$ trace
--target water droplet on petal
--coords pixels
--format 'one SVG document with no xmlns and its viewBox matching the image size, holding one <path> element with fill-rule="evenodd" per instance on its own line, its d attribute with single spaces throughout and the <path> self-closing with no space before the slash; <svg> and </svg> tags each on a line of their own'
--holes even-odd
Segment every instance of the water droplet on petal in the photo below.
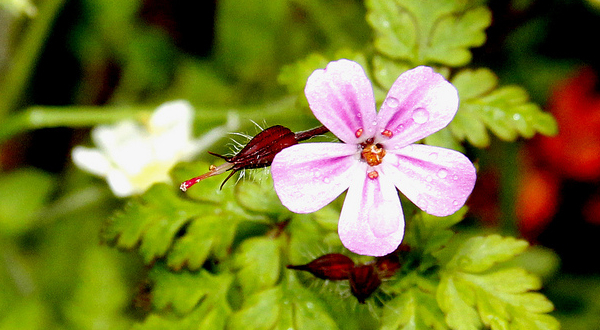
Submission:
<svg viewBox="0 0 600 330">
<path fill-rule="evenodd" d="M 432 182 L 433 180 L 434 179 L 430 176 L 427 176 L 426 179 L 427 182 Z"/>
<path fill-rule="evenodd" d="M 386 99 L 385 103 L 389 108 L 396 109 L 394 108 L 398 107 L 399 103 L 398 99 L 397 99 L 393 97 L 390 97 Z"/>
<path fill-rule="evenodd" d="M 455 206 L 457 206 L 458 205 L 458 201 L 456 200 L 455 200 L 451 203 Z"/>
<path fill-rule="evenodd" d="M 445 169 L 440 169 L 437 173 L 438 177 L 442 178 L 442 179 L 447 177 L 448 173 L 449 172 Z"/>
<path fill-rule="evenodd" d="M 313 176 L 316 178 L 320 178 L 321 176 L 321 172 L 319 170 L 315 170 L 313 173 Z"/>
<path fill-rule="evenodd" d="M 431 160 L 437 160 L 438 156 L 439 155 L 435 152 L 431 152 L 429 156 Z"/>
<path fill-rule="evenodd" d="M 453 177 L 453 181 L 454 179 L 455 181 L 459 179 L 458 175 L 454 175 Z"/>
<path fill-rule="evenodd" d="M 422 124 L 426 123 L 429 119 L 429 112 L 425 109 L 421 108 L 417 108 L 413 113 L 412 116 L 413 120 L 418 124 Z"/>
<path fill-rule="evenodd" d="M 327 177 L 323 179 L 323 182 L 326 184 L 328 184 L 332 181 Z"/>
</svg>

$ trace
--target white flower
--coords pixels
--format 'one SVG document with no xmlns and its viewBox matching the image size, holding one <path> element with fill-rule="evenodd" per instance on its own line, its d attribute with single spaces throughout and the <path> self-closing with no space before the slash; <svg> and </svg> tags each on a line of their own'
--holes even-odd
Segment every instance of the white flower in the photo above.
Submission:
<svg viewBox="0 0 600 330">
<path fill-rule="evenodd" d="M 238 126 L 237 116 L 229 116 L 227 124 L 213 129 L 198 139 L 193 139 L 192 134 L 194 111 L 191 105 L 186 101 L 179 100 L 165 103 L 156 109 L 147 123 L 142 125 L 131 120 L 122 121 L 114 125 L 103 125 L 94 128 L 91 133 L 91 137 L 97 148 L 89 148 L 77 145 L 72 152 L 73 161 L 79 168 L 96 175 L 105 177 L 111 189 L 116 196 L 121 197 L 142 193 L 155 183 L 160 182 L 170 182 L 169 171 L 178 163 L 182 161 L 189 161 L 210 145 Z"/>
</svg>

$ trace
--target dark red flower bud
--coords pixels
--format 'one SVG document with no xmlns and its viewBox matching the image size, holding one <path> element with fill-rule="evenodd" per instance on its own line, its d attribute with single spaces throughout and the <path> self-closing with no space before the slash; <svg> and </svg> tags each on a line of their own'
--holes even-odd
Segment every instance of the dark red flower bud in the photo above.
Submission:
<svg viewBox="0 0 600 330">
<path fill-rule="evenodd" d="M 352 294 L 356 297 L 360 304 L 364 304 L 366 299 L 381 285 L 381 280 L 378 275 L 373 265 L 363 265 L 361 266 L 354 267 L 350 273 L 349 281 Z"/>
<path fill-rule="evenodd" d="M 295 265 L 288 265 L 287 268 L 296 270 L 307 271 L 314 275 L 316 277 L 327 280 L 347 280 L 351 271 L 354 267 L 354 262 L 347 256 L 335 253 L 333 254 L 327 254 L 316 259 L 305 265 L 293 266 Z"/>
<path fill-rule="evenodd" d="M 377 258 L 375 264 L 378 274 L 381 279 L 388 278 L 394 275 L 399 268 L 401 267 L 400 260 L 399 256 L 395 252 L 390 254 Z"/>
<path fill-rule="evenodd" d="M 282 150 L 299 142 L 309 139 L 314 136 L 326 133 L 329 130 L 323 126 L 310 130 L 297 133 L 293 133 L 290 129 L 280 125 L 275 125 L 264 130 L 254 137 L 250 141 L 242 150 L 232 157 L 228 157 L 210 152 L 208 153 L 223 159 L 227 162 L 219 166 L 210 165 L 209 172 L 197 177 L 187 180 L 180 185 L 180 190 L 185 191 L 193 185 L 206 178 L 226 172 L 231 170 L 231 172 L 223 182 L 221 188 L 230 177 L 238 171 L 244 169 L 252 169 L 266 167 L 271 165 L 276 154 Z"/>
</svg>

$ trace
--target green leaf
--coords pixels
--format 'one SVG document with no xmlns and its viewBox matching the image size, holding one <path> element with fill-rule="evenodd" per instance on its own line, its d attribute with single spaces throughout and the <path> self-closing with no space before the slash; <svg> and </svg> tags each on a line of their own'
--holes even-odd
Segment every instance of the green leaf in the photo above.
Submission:
<svg viewBox="0 0 600 330">
<path fill-rule="evenodd" d="M 233 314 L 229 320 L 229 329 L 327 329 L 338 329 L 337 324 L 332 316 L 327 304 L 308 289 L 299 284 L 293 272 L 288 270 L 280 285 L 254 293 L 244 301 L 241 309 Z"/>
<path fill-rule="evenodd" d="M 529 97 L 524 89 L 518 86 L 506 86 L 498 88 L 498 79 L 491 70 L 483 68 L 481 69 L 460 71 L 451 81 L 457 89 L 461 100 L 459 110 L 449 127 L 452 133 L 461 141 L 465 139 L 475 146 L 480 147 L 485 147 L 489 145 L 490 141 L 486 128 L 503 140 L 512 141 L 520 137 L 530 138 L 537 132 L 546 135 L 553 135 L 557 133 L 557 125 L 553 117 L 548 113 L 543 112 L 539 106 L 529 101 Z"/>
<path fill-rule="evenodd" d="M 148 277 L 152 283 L 152 302 L 154 307 L 160 310 L 171 308 L 178 314 L 187 314 L 197 307 L 198 303 L 211 305 L 222 299 L 226 299 L 226 294 L 233 281 L 233 275 L 226 273 L 212 274 L 203 269 L 199 271 L 184 271 L 174 272 L 170 270 L 162 263 L 157 263 L 152 269 Z"/>
<path fill-rule="evenodd" d="M 418 212 L 411 222 L 408 225 L 406 232 L 406 241 L 409 246 L 417 246 L 422 249 L 424 253 L 430 253 L 437 250 L 448 242 L 454 234 L 453 230 L 448 229 L 457 223 L 463 220 L 468 210 L 468 207 L 463 207 L 453 214 L 445 217 L 439 217 L 428 214 L 424 212 Z"/>
<path fill-rule="evenodd" d="M 476 330 L 480 329 L 482 323 L 472 303 L 464 295 L 464 290 L 460 290 L 457 286 L 453 278 L 448 276 L 449 277 L 442 277 L 437 293 L 437 300 L 440 307 L 446 315 L 446 321 L 449 327 L 454 330 Z"/>
<path fill-rule="evenodd" d="M 462 290 L 471 290 L 475 296 L 474 304 L 483 324 L 492 329 L 512 329 L 514 325 L 522 325 L 514 328 L 531 329 L 558 329 L 559 324 L 553 317 L 544 314 L 553 310 L 553 305 L 543 294 L 528 291 L 539 289 L 541 285 L 538 278 L 519 268 L 509 268 L 494 273 L 482 275 L 478 274 L 456 273 L 451 276 L 443 278 L 442 283 L 453 282 L 462 284 Z M 447 286 L 439 292 L 438 298 L 445 299 L 443 295 L 452 295 L 459 305 L 461 299 L 466 305 L 467 303 L 460 295 L 449 291 Z M 454 307 L 446 305 L 449 315 Z M 460 320 L 457 324 L 464 324 Z"/>
<path fill-rule="evenodd" d="M 495 264 L 509 260 L 524 250 L 527 246 L 526 242 L 510 238 L 504 238 L 497 235 L 484 237 L 471 237 L 455 248 L 447 248 L 455 254 L 442 268 L 440 282 L 437 291 L 437 301 L 446 316 L 446 321 L 451 329 L 480 329 L 482 325 L 493 330 L 510 329 L 554 330 L 559 328 L 558 322 L 552 317 L 545 314 L 553 310 L 553 305 L 544 295 L 533 291 L 542 288 L 540 279 L 521 268 L 493 268 L 497 271 L 490 271 Z"/>
<path fill-rule="evenodd" d="M 510 237 L 504 237 L 497 235 L 491 235 L 487 236 L 479 236 L 468 239 L 461 245 L 452 258 L 445 266 L 448 269 L 454 269 L 460 271 L 473 272 L 473 273 L 486 271 L 495 264 L 506 261 L 523 252 L 528 247 L 528 243 L 524 240 L 520 240 Z"/>
<path fill-rule="evenodd" d="M 147 264 L 156 258 L 164 256 L 170 247 L 178 231 L 192 218 L 211 211 L 211 207 L 187 201 L 177 198 L 172 188 L 165 184 L 159 184 L 152 187 L 142 196 L 128 202 L 123 211 L 117 212 L 104 232 L 104 238 L 115 243 L 118 247 L 130 249 L 141 243 L 139 250 Z"/>
<path fill-rule="evenodd" d="M 250 211 L 267 215 L 277 218 L 282 217 L 288 217 L 291 213 L 281 202 L 274 189 L 272 178 L 270 175 L 265 178 L 260 178 L 260 183 L 256 180 L 245 180 L 237 184 L 235 188 L 235 196 L 239 205 Z"/>
<path fill-rule="evenodd" d="M 471 59 L 470 47 L 477 47 L 482 45 L 486 38 L 484 30 L 491 24 L 491 13 L 485 6 L 479 6 L 475 3 L 459 2 L 451 0 L 430 1 L 426 2 L 418 0 L 370 0 L 365 3 L 368 10 L 367 19 L 375 34 L 375 47 L 379 52 L 396 60 L 409 62 L 411 66 L 441 64 L 451 66 L 461 66 L 467 64 Z"/>
<path fill-rule="evenodd" d="M 0 233 L 7 235 L 18 235 L 34 227 L 39 219 L 38 215 L 42 208 L 48 200 L 55 184 L 54 179 L 48 174 L 42 171 L 31 168 L 24 168 L 0 175 L 0 218 Z"/>
<path fill-rule="evenodd" d="M 225 258 L 236 234 L 236 229 L 240 221 L 250 219 L 233 200 L 225 202 L 227 194 L 202 195 L 197 197 L 211 202 L 189 200 L 180 198 L 186 195 L 165 184 L 159 184 L 150 188 L 144 195 L 130 200 L 122 211 L 117 211 L 103 232 L 104 239 L 120 248 L 127 249 L 132 249 L 139 246 L 139 251 L 147 264 L 158 258 L 166 257 L 170 267 L 177 270 L 185 266 L 191 269 L 198 269 L 212 253 L 219 258 Z M 214 201 L 221 201 L 223 204 L 215 204 Z M 230 191 L 229 198 L 233 199 L 233 195 Z"/>
<path fill-rule="evenodd" d="M 229 252 L 228 250 L 232 243 L 236 232 L 238 221 L 235 217 L 227 214 L 220 215 L 216 214 L 210 214 L 196 218 L 186 229 L 185 234 L 174 241 L 172 247 L 167 256 L 167 264 L 173 269 L 178 270 L 185 266 L 190 269 L 196 269 L 200 268 L 211 254 L 218 259 L 226 258 Z"/>
<path fill-rule="evenodd" d="M 270 329 L 275 327 L 282 307 L 281 304 L 283 296 L 281 287 L 277 286 L 263 291 L 257 292 L 247 298 L 240 310 L 235 312 L 229 320 L 228 328 L 233 330 L 240 329 Z"/>
<path fill-rule="evenodd" d="M 281 271 L 280 266 L 280 254 L 279 241 L 270 237 L 253 237 L 242 242 L 233 259 L 233 264 L 235 269 L 240 269 L 237 273 L 237 279 L 242 289 L 244 296 L 249 296 L 254 293 L 273 286 L 277 283 Z"/>
<path fill-rule="evenodd" d="M 232 312 L 227 298 L 227 294 L 233 282 L 233 276 L 227 273 L 211 274 L 204 270 L 196 272 L 184 271 L 175 273 L 171 271 L 162 263 L 158 263 L 153 268 L 149 275 L 153 284 L 152 297 L 152 303 L 158 309 L 166 311 L 170 308 L 176 313 L 169 312 L 161 314 L 150 314 L 143 323 L 137 324 L 133 329 L 156 330 L 161 329 L 170 330 L 175 329 L 179 330 L 206 329 L 224 329 L 227 318 Z"/>
<path fill-rule="evenodd" d="M 444 330 L 448 328 L 443 320 L 444 316 L 436 301 L 435 294 L 423 291 L 415 287 L 413 287 L 387 303 L 386 307 L 383 311 L 381 330 L 391 330 L 395 329 L 408 330 L 423 330 L 427 329 Z"/>
<path fill-rule="evenodd" d="M 329 59 L 322 55 L 317 53 L 313 53 L 308 56 L 307 57 L 292 64 L 284 66 L 278 76 L 278 82 L 286 87 L 290 93 L 296 93 L 300 94 L 304 91 L 305 85 L 308 78 L 314 70 L 324 68 L 329 63 Z"/>
</svg>

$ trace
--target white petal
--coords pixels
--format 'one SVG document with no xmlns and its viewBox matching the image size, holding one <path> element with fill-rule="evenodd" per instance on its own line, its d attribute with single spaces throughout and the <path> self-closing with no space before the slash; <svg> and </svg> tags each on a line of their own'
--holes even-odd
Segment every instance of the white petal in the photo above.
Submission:
<svg viewBox="0 0 600 330">
<path fill-rule="evenodd" d="M 404 218 L 398 194 L 395 188 L 384 173 L 380 173 L 377 179 L 369 179 L 364 171 L 361 177 L 354 178 L 349 188 L 341 213 L 338 228 L 340 238 L 345 247 L 358 254 L 374 256 L 382 256 L 393 252 L 400 244 L 404 235 Z"/>
<path fill-rule="evenodd" d="M 127 175 L 123 172 L 118 170 L 111 170 L 107 176 L 107 181 L 110 188 L 114 194 L 118 197 L 127 197 L 132 195 L 138 192 L 131 182 Z"/>
<path fill-rule="evenodd" d="M 80 146 L 76 146 L 72 151 L 72 159 L 75 164 L 80 168 L 86 171 L 99 176 L 106 176 L 112 167 L 111 163 L 103 153 L 97 149 L 94 149 Z"/>
<path fill-rule="evenodd" d="M 348 188 L 349 183 L 357 174 L 366 169 L 366 163 L 361 162 L 354 158 L 357 151 L 356 146 L 339 143 L 303 143 L 286 148 L 277 154 L 271 166 L 275 190 L 284 206 L 296 213 L 308 213 L 313 212 L 327 205 Z M 360 169 L 361 165 L 364 169 Z"/>
<path fill-rule="evenodd" d="M 390 152 L 385 156 L 384 161 L 380 167 L 383 171 L 403 194 L 424 211 L 430 214 L 438 216 L 447 216 L 461 208 L 472 191 L 476 180 L 476 171 L 470 160 L 462 154 L 453 150 L 425 145 L 413 144 L 401 149 Z"/>
</svg>

